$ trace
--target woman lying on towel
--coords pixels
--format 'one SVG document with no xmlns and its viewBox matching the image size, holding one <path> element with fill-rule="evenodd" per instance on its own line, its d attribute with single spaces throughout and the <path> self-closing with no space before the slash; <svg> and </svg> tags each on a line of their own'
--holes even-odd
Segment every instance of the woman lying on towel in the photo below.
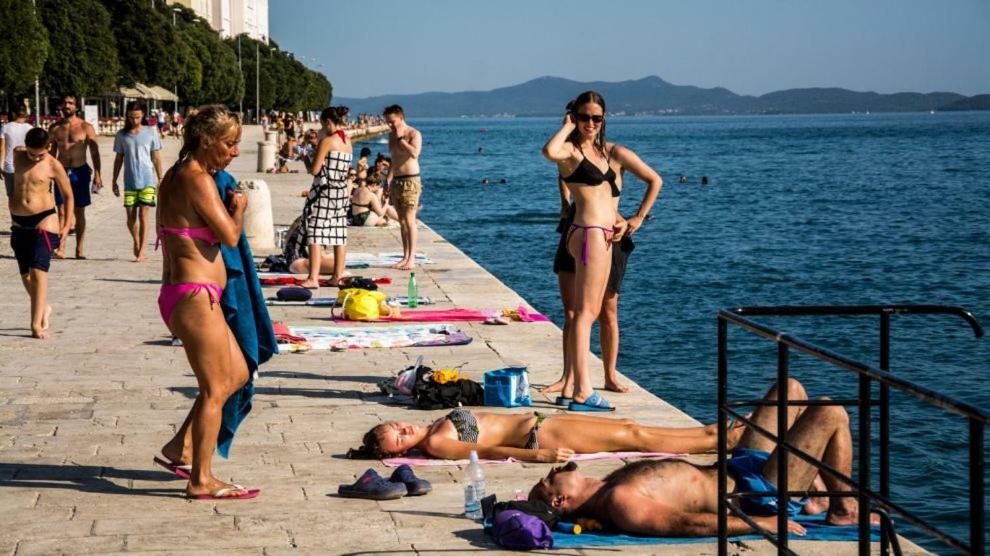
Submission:
<svg viewBox="0 0 990 556">
<path fill-rule="evenodd" d="M 513 414 L 479 412 L 475 413 L 459 407 L 428 426 L 393 421 L 378 425 L 365 434 L 362 447 L 349 453 L 349 457 L 373 457 L 381 459 L 400 456 L 415 448 L 432 457 L 442 459 L 466 459 L 473 450 L 483 459 L 498 459 L 513 458 L 523 461 L 548 463 L 568 461 L 574 453 L 620 452 L 625 451 L 687 453 L 701 453 L 716 450 L 717 432 L 715 424 L 702 427 L 674 428 L 644 426 L 630 419 L 614 419 L 588 415 L 531 413 Z M 737 443 L 744 430 L 740 425 L 730 430 L 729 449 Z"/>
</svg>

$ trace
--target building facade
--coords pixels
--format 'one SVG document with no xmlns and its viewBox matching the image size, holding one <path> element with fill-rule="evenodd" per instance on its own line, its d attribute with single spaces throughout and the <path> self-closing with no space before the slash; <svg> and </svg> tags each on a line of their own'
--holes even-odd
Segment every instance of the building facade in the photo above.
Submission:
<svg viewBox="0 0 990 556">
<path fill-rule="evenodd" d="M 235 36 L 243 33 L 253 38 L 267 43 L 269 38 L 268 21 L 268 0 L 168 0 L 168 4 L 179 4 L 191 9 L 208 22 L 223 37 Z"/>
</svg>

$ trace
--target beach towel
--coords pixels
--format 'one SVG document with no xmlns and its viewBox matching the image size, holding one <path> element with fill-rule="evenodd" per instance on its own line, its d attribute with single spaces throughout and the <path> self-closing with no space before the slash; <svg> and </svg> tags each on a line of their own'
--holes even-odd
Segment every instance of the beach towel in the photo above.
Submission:
<svg viewBox="0 0 990 556">
<path fill-rule="evenodd" d="M 527 310 L 524 306 L 520 306 L 516 309 L 504 310 L 483 311 L 457 308 L 453 309 L 431 310 L 410 310 L 402 311 L 399 317 L 384 316 L 369 322 L 485 322 L 489 317 L 501 316 L 511 314 L 514 320 L 522 322 L 549 322 L 548 318 L 541 314 Z M 345 321 L 347 320 L 338 316 L 337 321 Z"/>
<path fill-rule="evenodd" d="M 563 549 L 572 549 L 611 546 L 715 543 L 716 537 L 648 537 L 602 532 L 586 532 L 576 535 L 559 532 L 554 532 L 554 548 Z M 813 516 L 799 515 L 795 520 L 807 529 L 806 536 L 789 535 L 789 541 L 855 541 L 858 537 L 858 526 L 830 526 L 825 524 L 825 513 Z M 729 538 L 731 542 L 746 541 L 755 541 L 763 539 L 762 535 L 748 534 Z M 879 541 L 879 526 L 873 526 L 871 535 L 872 541 Z"/>
<path fill-rule="evenodd" d="M 262 285 L 269 286 L 275 285 L 280 286 L 300 285 L 308 276 L 301 274 L 296 275 L 290 274 L 266 272 L 262 272 L 257 274 L 259 280 Z M 373 279 L 374 283 L 381 285 L 388 285 L 392 283 L 391 277 L 380 277 Z M 331 286 L 329 278 L 319 278 L 319 284 L 323 287 L 338 287 L 336 286 Z"/>
<path fill-rule="evenodd" d="M 412 466 L 437 467 L 442 466 L 467 466 L 470 460 L 451 460 L 431 458 L 418 452 L 412 452 L 403 457 L 387 458 L 382 460 L 383 464 L 389 467 L 398 467 L 404 464 Z M 598 460 L 629 459 L 635 458 L 642 459 L 666 459 L 685 456 L 682 454 L 677 454 L 661 452 L 599 452 L 586 454 L 574 454 L 570 460 L 575 462 Z M 506 459 L 490 460 L 482 459 L 478 461 L 483 464 L 503 464 L 516 463 L 521 461 L 511 457 Z"/>
<path fill-rule="evenodd" d="M 221 254 L 226 268 L 227 280 L 220 302 L 224 316 L 246 360 L 249 372 L 248 383 L 229 398 L 223 408 L 221 425 L 218 435 L 217 452 L 224 458 L 228 457 L 233 438 L 240 424 L 251 410 L 254 391 L 253 379 L 260 365 L 269 360 L 278 350 L 276 339 L 257 276 L 253 256 L 245 233 L 243 231 L 236 247 L 221 246 Z M 226 204 L 228 192 L 236 190 L 236 180 L 228 172 L 220 171 L 214 177 L 222 201 Z"/>
<path fill-rule="evenodd" d="M 447 324 L 437 325 L 418 325 L 387 327 L 331 327 L 293 326 L 289 327 L 291 335 L 304 337 L 312 350 L 325 350 L 342 351 L 351 349 L 420 347 L 462 345 L 470 343 L 472 338 L 454 326 Z"/>
<path fill-rule="evenodd" d="M 337 297 L 320 297 L 314 298 L 304 301 L 282 301 L 274 297 L 270 297 L 266 300 L 266 304 L 272 306 L 304 306 L 327 307 L 339 307 Z M 408 306 L 408 296 L 401 296 L 399 297 L 389 297 L 386 303 L 393 305 Z M 418 299 L 418 304 L 423 305 L 433 304 L 434 300 L 430 297 L 421 295 Z"/>
</svg>

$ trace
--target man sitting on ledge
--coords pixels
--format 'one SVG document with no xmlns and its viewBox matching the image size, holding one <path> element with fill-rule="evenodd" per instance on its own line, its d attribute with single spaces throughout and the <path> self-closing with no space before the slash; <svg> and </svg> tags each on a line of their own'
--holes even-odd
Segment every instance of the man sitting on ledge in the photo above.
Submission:
<svg viewBox="0 0 990 556">
<path fill-rule="evenodd" d="M 686 537 L 717 535 L 717 468 L 699 467 L 680 460 L 647 461 L 632 462 L 600 479 L 584 476 L 573 462 L 554 469 L 530 490 L 529 498 L 550 504 L 572 518 L 587 518 L 597 521 L 609 529 L 637 535 Z M 772 441 L 751 430 L 746 430 L 728 462 L 730 491 L 765 492 L 766 496 L 741 498 L 740 506 L 757 524 L 774 533 L 777 529 L 775 479 L 777 475 L 778 458 Z M 787 441 L 848 476 L 851 472 L 852 446 L 848 415 L 842 406 L 814 406 L 789 408 Z M 837 497 L 826 502 L 791 499 L 788 510 L 792 518 L 802 511 L 813 514 L 828 510 L 826 522 L 832 525 L 852 525 L 857 523 L 858 507 L 854 497 Z M 818 475 L 818 469 L 793 455 L 788 458 L 789 491 L 813 491 Z M 760 406 L 753 418 L 756 424 L 776 434 L 777 412 L 776 406 Z M 754 531 L 745 521 L 729 514 L 727 532 L 731 535 L 750 533 Z M 808 400 L 802 384 L 792 379 L 788 386 L 788 400 Z M 850 487 L 823 472 L 821 478 L 829 491 L 849 491 Z M 799 523 L 788 521 L 790 533 L 802 535 L 806 532 Z M 767 401 L 777 400 L 776 384 L 763 398 Z"/>
</svg>

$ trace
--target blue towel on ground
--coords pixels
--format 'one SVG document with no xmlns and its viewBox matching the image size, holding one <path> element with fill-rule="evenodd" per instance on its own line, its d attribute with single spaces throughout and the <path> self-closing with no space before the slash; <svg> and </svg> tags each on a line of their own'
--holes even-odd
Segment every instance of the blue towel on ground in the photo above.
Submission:
<svg viewBox="0 0 990 556">
<path fill-rule="evenodd" d="M 554 531 L 554 548 L 567 549 L 608 546 L 713 543 L 718 541 L 715 537 L 648 537 L 602 532 L 588 532 L 576 535 Z M 799 515 L 795 520 L 805 527 L 807 533 L 804 537 L 793 534 L 789 536 L 789 541 L 854 541 L 858 539 L 858 526 L 830 526 L 825 524 L 826 513 L 816 515 Z M 762 535 L 754 534 L 729 537 L 729 541 L 755 541 L 763 539 Z M 871 536 L 873 541 L 879 541 L 879 526 L 873 526 Z"/>
<path fill-rule="evenodd" d="M 252 253 L 245 233 L 242 231 L 238 245 L 233 248 L 221 246 L 221 251 L 227 275 L 227 281 L 220 302 L 225 318 L 247 362 L 249 377 L 247 384 L 229 398 L 223 407 L 221 427 L 218 436 L 217 451 L 222 457 L 227 458 L 236 430 L 251 410 L 254 392 L 253 377 L 259 366 L 267 361 L 278 351 L 278 347 L 257 274 Z M 228 192 L 236 190 L 236 180 L 227 172 L 219 171 L 214 177 L 222 201 L 226 204 Z"/>
</svg>

